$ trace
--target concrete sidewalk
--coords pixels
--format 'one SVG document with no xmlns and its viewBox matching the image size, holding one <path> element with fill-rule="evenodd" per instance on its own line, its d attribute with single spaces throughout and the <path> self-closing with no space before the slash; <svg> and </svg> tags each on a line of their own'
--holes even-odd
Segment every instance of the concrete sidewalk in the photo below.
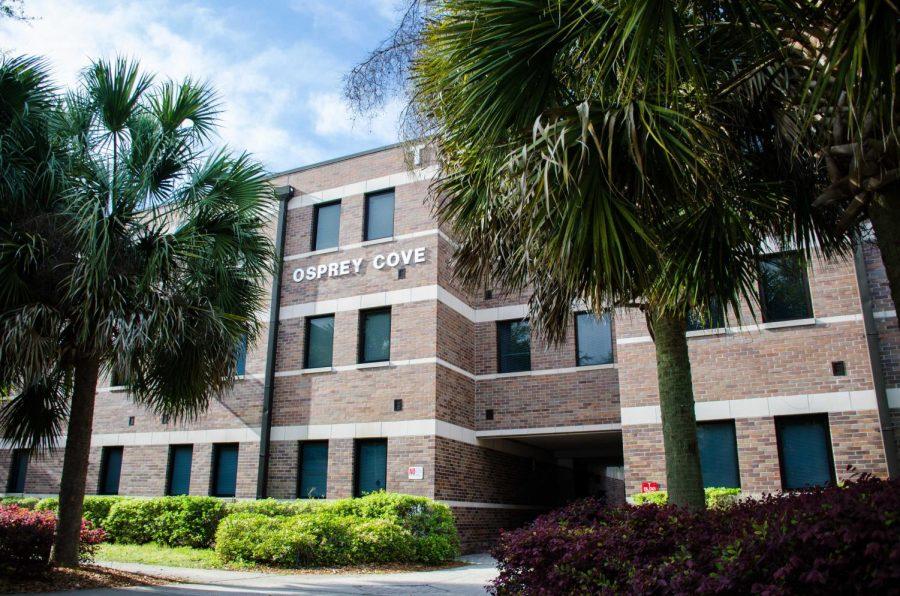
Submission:
<svg viewBox="0 0 900 596">
<path fill-rule="evenodd" d="M 217 570 L 179 568 L 137 564 L 97 562 L 102 565 L 123 570 L 181 578 L 188 582 L 161 586 L 145 586 L 53 593 L 63 594 L 96 595 L 172 594 L 183 596 L 209 596 L 213 594 L 246 595 L 316 594 L 339 595 L 431 594 L 454 595 L 484 595 L 486 584 L 496 576 L 495 561 L 487 555 L 470 555 L 462 558 L 470 564 L 462 567 L 434 571 L 355 575 L 315 574 L 293 575 Z"/>
</svg>

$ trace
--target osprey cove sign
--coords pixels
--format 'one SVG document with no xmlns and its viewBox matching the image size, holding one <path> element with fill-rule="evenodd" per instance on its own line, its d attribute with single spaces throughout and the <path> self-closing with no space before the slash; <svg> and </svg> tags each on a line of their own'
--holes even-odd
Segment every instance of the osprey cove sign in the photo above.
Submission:
<svg viewBox="0 0 900 596">
<path fill-rule="evenodd" d="M 394 251 L 389 253 L 378 254 L 368 259 L 360 258 L 337 261 L 294 269 L 292 279 L 298 283 L 305 281 L 317 280 L 324 277 L 340 277 L 364 273 L 366 263 L 370 263 L 374 269 L 381 270 L 385 268 L 394 268 L 423 263 L 426 261 L 426 247 L 419 247 L 411 249 Z"/>
</svg>

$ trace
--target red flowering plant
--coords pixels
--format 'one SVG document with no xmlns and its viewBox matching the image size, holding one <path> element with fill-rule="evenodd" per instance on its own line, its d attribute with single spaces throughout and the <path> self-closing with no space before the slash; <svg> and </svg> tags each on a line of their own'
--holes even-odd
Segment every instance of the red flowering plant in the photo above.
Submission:
<svg viewBox="0 0 900 596">
<path fill-rule="evenodd" d="M 57 521 L 55 514 L 50 511 L 35 511 L 12 505 L 0 505 L 0 573 L 7 574 L 29 575 L 39 573 L 48 567 Z M 105 540 L 105 532 L 101 529 L 93 528 L 90 522 L 82 521 L 80 559 L 87 561 L 92 559 L 99 544 Z"/>
<path fill-rule="evenodd" d="M 843 486 L 742 501 L 726 509 L 690 511 L 669 505 L 649 505 L 608 508 L 589 499 L 537 518 L 530 526 L 504 533 L 494 552 L 501 572 L 490 588 L 494 594 L 560 595 L 565 594 L 688 594 L 759 593 L 769 594 L 900 593 L 900 480 L 886 481 L 864 476 Z"/>
</svg>

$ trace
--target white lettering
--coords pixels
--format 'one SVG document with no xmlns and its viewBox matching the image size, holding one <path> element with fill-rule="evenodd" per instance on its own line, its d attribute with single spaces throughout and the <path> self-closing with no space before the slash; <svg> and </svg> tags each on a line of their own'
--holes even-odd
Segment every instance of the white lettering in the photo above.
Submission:
<svg viewBox="0 0 900 596">
<path fill-rule="evenodd" d="M 325 276 L 330 277 L 340 277 L 352 274 L 360 274 L 365 258 L 360 258 L 320 264 L 303 268 L 298 268 L 293 271 L 292 278 L 297 283 L 309 280 L 316 280 Z M 425 246 L 412 249 L 406 249 L 385 254 L 378 254 L 371 258 L 371 264 L 374 269 L 381 270 L 387 267 L 393 268 L 407 265 L 425 263 L 427 254 Z"/>
</svg>

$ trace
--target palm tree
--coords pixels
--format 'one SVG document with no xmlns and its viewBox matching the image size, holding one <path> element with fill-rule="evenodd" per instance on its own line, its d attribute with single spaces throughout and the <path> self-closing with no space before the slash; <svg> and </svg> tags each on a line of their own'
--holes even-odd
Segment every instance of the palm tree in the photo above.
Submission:
<svg viewBox="0 0 900 596">
<path fill-rule="evenodd" d="M 19 175 L 15 166 L 5 171 L 0 221 L 0 384 L 14 390 L 0 411 L 0 429 L 8 440 L 36 449 L 54 446 L 68 417 L 60 492 L 60 513 L 53 557 L 57 564 L 77 565 L 79 533 L 98 376 L 113 369 L 122 373 L 133 400 L 157 414 L 185 420 L 196 416 L 234 383 L 237 350 L 246 335 L 252 341 L 260 329 L 256 317 L 272 267 L 273 249 L 266 231 L 275 198 L 262 168 L 247 155 L 207 149 L 218 116 L 217 98 L 207 86 L 191 80 L 155 83 L 133 63 L 120 58 L 114 62 L 97 61 L 84 71 L 80 87 L 64 96 L 50 113 L 47 144 L 53 146 L 60 171 L 52 176 L 52 187 L 19 189 L 5 182 Z M 31 77 L 17 76 L 23 96 L 46 87 L 47 77 L 40 64 L 30 63 Z M 18 118 L 30 114 L 33 103 L 27 99 L 18 103 Z M 17 62 L 4 62 L 0 73 L 15 73 Z M 52 101 L 48 90 L 42 101 Z"/>
<path fill-rule="evenodd" d="M 514 1 L 447 0 L 433 15 L 412 68 L 415 109 L 423 132 L 435 138 L 443 175 L 434 187 L 439 217 L 451 226 L 460 244 L 455 259 L 456 271 L 469 286 L 496 282 L 512 290 L 532 289 L 531 316 L 547 339 L 558 342 L 565 334 L 574 304 L 585 303 L 597 311 L 632 305 L 642 309 L 655 344 L 669 495 L 673 503 L 699 508 L 704 505 L 686 330 L 688 311 L 708 313 L 714 301 L 737 313 L 742 300 L 754 305 L 757 259 L 761 246 L 773 241 L 809 253 L 818 242 L 827 251 L 844 247 L 825 233 L 824 219 L 797 198 L 811 193 L 817 179 L 813 161 L 796 157 L 772 121 L 773 106 L 782 105 L 784 88 L 759 83 L 772 72 L 746 74 L 743 67 L 780 48 L 767 28 L 752 27 L 741 3 L 518 0 Z"/>
</svg>

